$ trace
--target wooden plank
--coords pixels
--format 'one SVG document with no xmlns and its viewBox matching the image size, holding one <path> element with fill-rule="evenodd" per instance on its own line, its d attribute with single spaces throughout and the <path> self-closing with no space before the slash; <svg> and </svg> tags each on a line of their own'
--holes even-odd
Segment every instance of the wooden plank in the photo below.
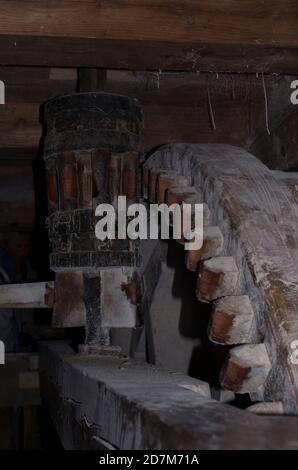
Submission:
<svg viewBox="0 0 298 470">
<path fill-rule="evenodd" d="M 244 46 L 208 44 L 159 42 L 119 40 L 64 38 L 59 38 L 16 36 L 0 35 L 0 65 L 75 67 L 102 67 L 112 69 L 143 70 L 178 70 L 219 71 L 243 73 L 259 72 L 296 74 L 298 70 L 297 61 L 297 48 L 292 48 L 269 46 L 264 48 L 257 45 L 248 45 Z"/>
<path fill-rule="evenodd" d="M 112 92 L 120 92 L 137 98 L 143 104 L 145 128 L 143 133 L 145 148 L 151 148 L 167 142 L 177 142 L 186 141 L 194 143 L 217 142 L 229 143 L 247 148 L 259 137 L 263 135 L 267 136 L 263 82 L 261 74 L 240 74 L 181 72 L 177 73 L 161 71 L 157 72 L 141 71 L 136 72 L 109 70 L 107 74 L 107 81 L 103 91 Z M 268 104 L 267 108 L 269 125 L 272 135 L 276 126 L 288 115 L 295 110 L 290 100 L 290 85 L 296 76 L 265 75 L 264 79 Z M 282 158 L 278 149 L 283 147 L 278 145 L 274 150 L 272 144 L 270 149 L 264 153 L 260 147 L 257 156 L 264 161 L 266 158 L 269 166 L 285 166 L 288 159 Z M 208 106 L 208 94 L 214 118 L 216 130 L 212 128 Z M 288 147 L 284 150 L 289 152 Z"/>
<path fill-rule="evenodd" d="M 73 68 L 30 67 L 13 67 L 3 66 L 0 70 L 0 78 L 5 84 L 6 98 L 6 102 L 11 103 L 40 103 L 52 97 L 62 94 L 76 92 L 77 71 Z"/>
<path fill-rule="evenodd" d="M 0 285 L 0 309 L 11 308 L 22 308 L 20 309 L 29 308 L 50 308 L 53 306 L 54 294 L 54 282 L 40 282 L 38 283 L 10 284 L 6 285 Z"/>
<path fill-rule="evenodd" d="M 40 103 L 37 102 L 33 103 L 14 103 L 9 101 L 9 97 L 7 97 L 7 103 L 0 108 L 0 119 L 1 125 L 0 142 L 0 146 L 9 148 L 36 147 L 41 136 L 42 129 L 39 120 L 39 115 Z"/>
<path fill-rule="evenodd" d="M 121 38 L 131 40 L 162 40 L 166 37 L 169 42 L 177 41 L 186 42 L 197 41 L 229 44 L 269 44 L 298 46 L 298 39 L 295 31 L 298 12 L 297 3 L 293 0 L 285 0 L 281 3 L 277 0 L 260 5 L 257 0 L 247 0 L 240 2 L 229 0 L 220 4 L 215 0 L 202 0 L 199 6 L 195 0 L 184 0 L 175 5 L 171 0 L 124 0 L 120 2 L 116 0 L 86 0 L 82 3 L 76 0 L 62 0 L 58 2 L 31 0 L 26 0 L 26 10 L 22 0 L 2 0 L 0 10 L 2 20 L 1 33 L 29 36 L 67 37 L 87 37 L 116 39 Z"/>
<path fill-rule="evenodd" d="M 213 109 L 216 125 L 216 130 L 213 130 L 210 122 L 207 105 L 207 94 L 205 94 L 206 102 L 205 106 L 198 106 L 194 105 L 187 107 L 183 107 L 174 105 L 164 107 L 157 104 L 144 107 L 144 119 L 145 125 L 143 133 L 145 148 L 150 149 L 165 143 L 175 143 L 180 142 L 201 143 L 208 142 L 212 143 L 223 142 L 229 143 L 235 145 L 240 145 L 247 139 L 248 122 L 246 110 L 241 106 L 219 107 L 214 100 L 213 105 Z"/>
<path fill-rule="evenodd" d="M 257 416 L 211 399 L 205 383 L 181 374 L 171 374 L 144 363 L 136 363 L 132 360 L 128 362 L 116 357 L 86 357 L 75 354 L 70 346 L 60 341 L 41 344 L 41 378 L 42 394 L 65 449 L 99 449 L 103 442 L 107 442 L 111 447 L 128 450 L 194 449 L 297 449 L 297 443 L 293 438 L 297 430 L 297 417 L 265 417 Z"/>
<path fill-rule="evenodd" d="M 82 2 L 75 0 L 62 0 L 58 2 L 31 0 L 26 0 L 26 8 L 21 0 L 14 1 L 4 0 L 0 6 L 1 19 L 0 60 L 1 64 L 43 65 L 122 68 L 167 69 L 208 69 L 212 67 L 228 70 L 273 70 L 280 72 L 283 66 L 287 71 L 297 69 L 296 59 L 298 43 L 296 32 L 298 8 L 294 0 L 285 0 L 281 3 L 277 0 L 261 4 L 256 0 L 238 2 L 231 0 L 219 3 L 215 0 L 202 0 L 199 4 L 194 0 L 185 0 L 177 4 L 167 0 L 145 0 L 103 1 L 89 0 Z"/>
<path fill-rule="evenodd" d="M 40 123 L 40 105 L 49 98 L 57 95 L 74 92 L 76 88 L 76 70 L 62 68 L 58 69 L 37 67 L 39 68 L 27 67 L 0 67 L 0 79 L 5 83 L 6 99 L 6 104 L 0 107 L 0 121 L 1 125 L 0 142 L 1 148 L 6 150 L 2 150 L 2 154 L 8 158 L 10 149 L 19 154 L 21 149 L 26 149 L 26 154 L 31 147 L 31 160 L 35 157 L 41 136 L 42 130 Z"/>
<path fill-rule="evenodd" d="M 138 98 L 144 109 L 145 127 L 143 133 L 144 148 L 148 150 L 165 143 L 187 141 L 192 143 L 223 142 L 247 148 L 253 143 L 259 133 L 267 133 L 265 116 L 264 93 L 261 75 L 243 74 L 207 73 L 139 72 L 108 70 L 106 83 L 100 79 L 95 89 L 115 93 L 119 93 Z M 76 84 L 75 69 L 31 67 L 0 67 L 0 77 L 6 84 L 7 105 L 0 108 L 0 120 L 3 131 L 0 135 L 0 144 L 3 149 L 0 153 L 8 159 L 12 151 L 19 155 L 23 149 L 31 149 L 31 159 L 35 156 L 41 134 L 41 127 L 39 123 L 39 104 L 54 95 L 73 92 Z M 290 100 L 290 84 L 294 76 L 273 76 L 269 75 L 265 77 L 268 102 L 268 115 L 269 125 L 273 136 L 273 124 L 294 110 Z M 261 159 L 270 161 L 270 166 L 281 167 L 287 165 L 290 160 L 281 157 L 281 152 L 271 148 L 265 154 L 260 147 L 258 155 Z M 212 128 L 208 107 L 208 90 L 209 92 L 216 130 Z M 104 70 L 96 70 L 99 75 L 105 75 Z M 286 147 L 287 155 L 290 148 L 295 149 L 294 145 Z"/>
</svg>

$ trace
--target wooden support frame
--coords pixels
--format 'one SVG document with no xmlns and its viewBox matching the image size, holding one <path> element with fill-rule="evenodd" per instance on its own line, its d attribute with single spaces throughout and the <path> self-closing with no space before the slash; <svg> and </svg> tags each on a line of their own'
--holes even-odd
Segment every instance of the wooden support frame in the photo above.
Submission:
<svg viewBox="0 0 298 470">
<path fill-rule="evenodd" d="M 297 443 L 292 439 L 297 431 L 298 417 L 263 417 L 211 400 L 209 396 L 208 387 L 205 383 L 180 374 L 169 374 L 146 364 L 138 364 L 120 357 L 78 356 L 66 342 L 52 342 L 41 344 L 41 391 L 61 439 L 63 446 L 67 449 L 127 449 L 131 450 L 187 449 L 297 449 Z"/>
</svg>

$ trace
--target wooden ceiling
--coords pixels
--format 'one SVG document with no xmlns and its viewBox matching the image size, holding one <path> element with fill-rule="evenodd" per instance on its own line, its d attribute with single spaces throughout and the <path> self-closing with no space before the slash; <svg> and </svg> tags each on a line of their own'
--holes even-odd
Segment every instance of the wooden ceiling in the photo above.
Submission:
<svg viewBox="0 0 298 470">
<path fill-rule="evenodd" d="M 77 91 L 79 85 L 81 91 L 103 90 L 137 97 L 144 107 L 145 122 L 144 135 L 145 151 L 168 142 L 224 142 L 250 149 L 256 139 L 266 140 L 265 102 L 262 72 L 267 93 L 269 126 L 271 130 L 296 109 L 290 102 L 290 83 L 298 72 L 298 37 L 297 32 L 298 2 L 293 0 L 179 0 L 0 0 L 0 80 L 4 81 L 6 89 L 6 105 L 0 107 L 0 158 L 35 158 L 42 131 L 40 120 L 40 105 L 50 97 Z M 210 123 L 210 105 L 214 114 L 216 129 Z"/>
<path fill-rule="evenodd" d="M 91 85 L 86 79 L 83 84 L 87 91 L 89 85 L 94 90 L 125 94 L 138 98 L 143 107 L 145 124 L 143 132 L 144 149 L 148 151 L 163 144 L 177 142 L 208 143 L 225 142 L 249 149 L 256 139 L 267 134 L 265 115 L 265 101 L 262 76 L 254 74 L 202 73 L 191 72 L 154 72 L 109 70 L 94 74 L 91 69 Z M 6 85 L 6 104 L 0 107 L 0 159 L 10 159 L 35 158 L 42 133 L 40 105 L 49 98 L 58 95 L 75 92 L 77 85 L 77 70 L 69 68 L 15 67 L 0 67 L 0 77 Z M 265 75 L 264 80 L 267 94 L 269 127 L 272 132 L 285 118 L 296 110 L 290 101 L 290 83 L 297 77 L 289 76 Z M 213 127 L 210 118 L 210 105 L 214 116 L 215 129 Z"/>
<path fill-rule="evenodd" d="M 298 73 L 297 53 L 298 49 L 297 21 L 298 13 L 298 4 L 296 0 L 224 0 L 120 0 L 0 0 L 0 64 L 9 65 L 116 68 L 138 70 L 194 70 L 248 72 L 256 71 L 286 73 Z"/>
</svg>

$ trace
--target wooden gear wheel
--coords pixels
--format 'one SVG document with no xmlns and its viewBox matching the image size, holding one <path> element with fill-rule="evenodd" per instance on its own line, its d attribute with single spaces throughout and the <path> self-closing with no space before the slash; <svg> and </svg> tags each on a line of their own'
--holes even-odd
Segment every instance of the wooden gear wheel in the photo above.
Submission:
<svg viewBox="0 0 298 470">
<path fill-rule="evenodd" d="M 297 414 L 298 404 L 298 366 L 295 362 L 295 345 L 298 339 L 298 240 L 297 229 L 298 215 L 297 194 L 298 174 L 272 171 L 252 155 L 242 149 L 227 145 L 212 144 L 204 145 L 177 144 L 160 147 L 143 165 L 142 182 L 144 199 L 152 203 L 204 203 L 204 243 L 199 250 L 185 252 L 185 267 L 196 275 L 197 316 L 202 315 L 205 302 L 210 305 L 207 332 L 210 343 L 216 348 L 223 348 L 225 352 L 218 375 L 221 389 L 238 394 L 249 394 L 253 404 L 252 410 L 264 414 Z M 154 293 L 152 308 L 162 302 L 165 288 L 172 289 L 173 279 L 161 276 Z M 207 365 L 210 359 L 207 354 L 205 361 Z"/>
</svg>

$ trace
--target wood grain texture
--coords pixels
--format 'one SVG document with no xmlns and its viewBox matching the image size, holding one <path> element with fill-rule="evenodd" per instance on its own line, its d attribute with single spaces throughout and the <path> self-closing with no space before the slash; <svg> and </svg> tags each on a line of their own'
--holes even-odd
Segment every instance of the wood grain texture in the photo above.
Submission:
<svg viewBox="0 0 298 470">
<path fill-rule="evenodd" d="M 260 4 L 257 0 L 246 0 L 242 1 L 230 0 L 223 2 L 204 0 L 199 2 L 192 0 L 175 1 L 167 0 L 112 0 L 86 0 L 82 3 L 78 0 L 47 1 L 41 2 L 37 0 L 17 1 L 3 0 L 0 5 L 1 25 L 0 50 L 0 63 L 19 65 L 47 65 L 116 68 L 173 69 L 238 70 L 272 70 L 278 72 L 283 67 L 283 71 L 297 70 L 296 51 L 298 40 L 295 33 L 298 11 L 297 3 L 293 0 L 264 2 Z"/>
<path fill-rule="evenodd" d="M 267 135 L 265 115 L 264 93 L 261 75 L 244 74 L 210 73 L 156 72 L 107 70 L 106 82 L 98 82 L 96 89 L 112 93 L 119 93 L 137 98 L 143 106 L 145 127 L 143 131 L 144 146 L 146 151 L 166 143 L 171 143 L 184 141 L 192 143 L 221 142 L 239 145 L 247 149 Z M 0 145 L 5 151 L 1 151 L 5 157 L 12 150 L 20 155 L 20 150 L 30 149 L 33 157 L 39 144 L 41 129 L 39 121 L 39 105 L 52 96 L 74 92 L 76 85 L 76 73 L 75 69 L 30 67 L 0 67 L 0 78 L 6 83 L 6 106 L 0 108 Z M 266 75 L 265 80 L 268 102 L 268 119 L 271 133 L 275 135 L 279 125 L 295 108 L 290 101 L 290 83 L 295 79 L 294 75 L 280 76 Z M 294 151 L 286 150 L 287 158 L 283 158 L 282 144 L 271 151 L 272 144 L 269 151 L 263 152 L 261 148 L 256 154 L 272 167 L 283 168 L 294 163 Z M 208 104 L 208 92 L 209 92 L 216 130 L 212 129 Z M 291 124 L 285 121 L 283 136 Z M 288 149 L 295 149 L 292 144 Z"/>
<path fill-rule="evenodd" d="M 260 417 L 253 414 L 210 399 L 206 383 L 180 374 L 171 374 L 144 363 L 127 362 L 120 358 L 96 357 L 90 358 L 74 354 L 70 346 L 62 342 L 43 343 L 41 350 L 41 390 L 65 449 L 92 449 L 113 448 L 130 450 L 195 449 L 297 449 L 297 443 L 293 437 L 297 430 L 297 417 Z M 103 442 L 111 447 L 101 447 Z"/>
<path fill-rule="evenodd" d="M 53 300 L 54 282 L 38 282 L 34 283 L 14 284 L 0 285 L 0 309 L 11 308 L 15 309 L 18 308 L 51 308 L 53 305 Z"/>
<path fill-rule="evenodd" d="M 175 1 L 167 0 L 99 0 L 84 0 L 84 2 L 77 0 L 48 1 L 42 2 L 35 0 L 18 1 L 2 0 L 0 8 L 0 14 L 2 19 L 1 34 L 34 36 L 121 39 L 136 40 L 162 40 L 188 42 L 193 41 L 232 44 L 258 44 L 298 46 L 298 39 L 295 33 L 298 6 L 294 0 L 284 0 L 281 4 L 279 0 L 266 1 L 260 4 L 257 0 L 246 0 L 242 1 L 230 0 L 223 2 L 204 0 L 199 2 L 192 0 Z"/>
<path fill-rule="evenodd" d="M 234 295 L 249 295 L 256 320 L 256 326 L 251 339 L 254 343 L 265 342 L 272 365 L 264 386 L 264 399 L 268 401 L 283 401 L 286 413 L 297 413 L 298 382 L 297 375 L 297 365 L 293 359 L 294 342 L 297 338 L 297 298 L 298 293 L 297 254 L 297 211 L 295 195 L 290 186 L 275 175 L 280 172 L 271 171 L 252 155 L 239 148 L 223 145 L 195 145 L 181 144 L 172 146 L 164 146 L 150 157 L 144 166 L 148 168 L 165 168 L 169 170 L 174 169 L 185 176 L 194 175 L 194 185 L 203 190 L 205 200 L 213 213 L 213 218 L 223 233 L 225 242 L 224 253 L 230 257 L 233 253 L 239 272 L 239 278 Z"/>
<path fill-rule="evenodd" d="M 175 43 L 164 41 L 155 42 L 149 41 L 113 40 L 86 38 L 38 37 L 34 36 L 0 35 L 0 64 L 16 66 L 81 67 L 103 67 L 107 69 L 146 70 L 188 71 L 239 72 L 245 73 L 260 72 L 294 74 L 298 72 L 297 59 L 297 48 L 253 45 L 227 45 L 192 43 Z"/>
</svg>

